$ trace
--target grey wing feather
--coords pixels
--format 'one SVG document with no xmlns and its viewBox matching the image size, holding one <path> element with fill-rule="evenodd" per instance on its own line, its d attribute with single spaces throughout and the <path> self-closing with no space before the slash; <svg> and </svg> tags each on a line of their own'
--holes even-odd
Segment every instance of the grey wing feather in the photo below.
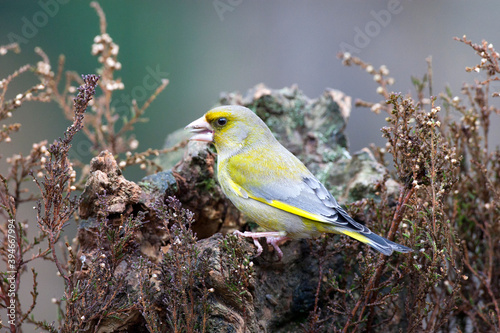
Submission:
<svg viewBox="0 0 500 333">
<path fill-rule="evenodd" d="M 374 233 L 365 226 L 357 222 L 349 216 L 349 215 L 336 201 L 333 197 L 316 178 L 308 178 L 303 181 L 310 186 L 325 205 L 333 208 L 337 214 L 335 220 L 331 222 L 340 229 L 345 229 L 358 232 L 371 240 L 368 244 L 380 252 L 386 255 L 391 255 L 394 250 L 400 252 L 406 253 L 407 252 L 412 252 L 412 249 L 388 240 Z"/>
<path fill-rule="evenodd" d="M 254 195 L 265 199 L 269 201 L 274 200 L 280 201 L 289 205 L 306 211 L 313 214 L 319 215 L 323 218 L 317 222 L 330 224 L 340 228 L 350 229 L 358 232 L 367 233 L 372 233 L 369 229 L 355 221 L 345 212 L 328 190 L 312 175 L 308 175 L 303 178 L 301 183 L 283 181 L 274 183 L 273 186 L 266 187 L 265 189 L 259 188 L 249 188 L 250 192 Z"/>
<path fill-rule="evenodd" d="M 357 222 L 339 205 L 335 199 L 326 189 L 314 176 L 310 175 L 303 178 L 303 182 L 299 184 L 288 182 L 274 183 L 275 186 L 269 187 L 264 191 L 261 189 L 252 189 L 253 194 L 270 201 L 277 200 L 292 206 L 323 217 L 317 222 L 330 224 L 339 230 L 353 231 L 361 234 L 371 240 L 368 244 L 380 252 L 386 255 L 390 255 L 394 250 L 400 252 L 411 252 L 412 249 L 390 241 L 374 233 L 365 226 Z"/>
<path fill-rule="evenodd" d="M 343 227 L 347 229 L 351 229 L 355 231 L 367 234 L 372 233 L 368 228 L 352 219 L 346 211 L 339 205 L 334 197 L 330 193 L 316 178 L 312 177 L 304 178 L 304 182 L 314 191 L 316 195 L 322 202 L 325 206 L 330 207 L 336 212 L 335 216 L 325 216 L 328 220 L 330 222 L 340 227 Z"/>
</svg>

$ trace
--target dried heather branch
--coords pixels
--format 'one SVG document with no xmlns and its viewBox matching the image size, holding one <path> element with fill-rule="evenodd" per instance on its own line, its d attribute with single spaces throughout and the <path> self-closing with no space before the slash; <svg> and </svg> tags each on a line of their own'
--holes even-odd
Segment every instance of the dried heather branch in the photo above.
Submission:
<svg viewBox="0 0 500 333">
<path fill-rule="evenodd" d="M 454 39 L 458 41 L 462 42 L 467 45 L 474 49 L 481 59 L 480 63 L 472 67 L 466 67 L 466 72 L 480 72 L 481 70 L 485 70 L 488 76 L 487 80 L 480 83 L 485 84 L 490 82 L 499 80 L 498 76 L 494 76 L 500 72 L 499 60 L 500 54 L 496 52 L 492 44 L 484 40 L 479 44 L 475 44 L 464 35 L 461 39 L 456 37 Z"/>
<path fill-rule="evenodd" d="M 0 56 L 6 55 L 8 52 L 9 51 L 11 50 L 16 53 L 20 53 L 20 47 L 18 43 L 13 43 L 9 44 L 0 46 Z"/>
<path fill-rule="evenodd" d="M 358 106 L 370 108 L 375 114 L 379 114 L 381 110 L 383 110 L 390 114 L 391 108 L 386 106 L 385 100 L 388 100 L 392 93 L 389 90 L 389 86 L 393 85 L 395 82 L 394 78 L 388 77 L 389 73 L 388 67 L 384 65 L 380 66 L 378 70 L 374 68 L 371 64 L 365 62 L 357 57 L 353 56 L 349 53 L 339 52 L 336 57 L 342 60 L 343 65 L 348 66 L 354 65 L 363 69 L 368 73 L 373 76 L 373 79 L 378 85 L 376 92 L 384 98 L 384 101 L 376 103 L 364 101 L 357 99 L 354 104 Z"/>
<path fill-rule="evenodd" d="M 72 190 L 69 185 L 72 177 L 73 171 L 72 165 L 68 157 L 68 155 L 73 137 L 82 129 L 85 110 L 95 93 L 95 88 L 99 79 L 98 75 L 88 75 L 83 77 L 85 84 L 79 87 L 79 93 L 74 100 L 74 117 L 73 124 L 68 127 L 64 134 L 63 138 L 56 141 L 49 147 L 50 159 L 45 166 L 45 173 L 43 181 L 34 177 L 37 185 L 42 195 L 42 199 L 38 202 L 37 209 L 37 221 L 40 228 L 47 236 L 53 259 L 60 273 L 66 281 L 67 285 L 72 289 L 72 282 L 63 267 L 56 254 L 55 245 L 59 240 L 63 228 L 73 214 L 77 206 L 77 200 L 71 197 Z"/>
<path fill-rule="evenodd" d="M 373 274 L 365 288 L 363 295 L 359 298 L 349 316 L 342 332 L 348 332 L 350 328 L 362 322 L 367 308 L 376 304 L 377 295 L 380 290 L 377 286 L 384 271 L 389 257 L 380 254 L 376 265 L 377 267 L 375 274 Z M 401 190 L 398 204 L 391 223 L 391 227 L 387 236 L 387 239 L 394 241 L 395 236 L 404 215 L 404 212 L 408 204 L 408 203 L 414 192 L 414 187 L 410 186 L 409 188 L 405 188 Z M 357 322 L 351 322 L 351 320 L 357 316 Z"/>
<path fill-rule="evenodd" d="M 133 105 L 134 111 L 133 116 L 130 120 L 126 122 L 116 135 L 118 138 L 126 133 L 125 132 L 129 131 L 133 129 L 133 125 L 138 122 L 143 121 L 141 117 L 149 106 L 155 100 L 159 93 L 165 89 L 169 82 L 169 79 L 162 79 L 162 83 L 148 99 L 140 109 L 138 108 L 137 103 L 133 99 Z"/>
<path fill-rule="evenodd" d="M 154 172 L 158 172 L 162 171 L 162 167 L 153 160 L 146 159 L 152 156 L 157 157 L 162 154 L 165 154 L 171 152 L 176 151 L 183 148 L 187 145 L 188 141 L 184 140 L 171 147 L 162 149 L 161 150 L 148 148 L 149 149 L 141 153 L 136 153 L 126 152 L 126 159 L 119 162 L 120 169 L 127 166 L 140 164 L 141 169 L 151 168 L 154 167 Z"/>
</svg>

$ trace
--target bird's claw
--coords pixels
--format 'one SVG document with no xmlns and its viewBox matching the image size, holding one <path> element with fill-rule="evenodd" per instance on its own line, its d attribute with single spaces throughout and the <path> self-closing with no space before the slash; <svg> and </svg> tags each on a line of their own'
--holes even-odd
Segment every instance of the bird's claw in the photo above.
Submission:
<svg viewBox="0 0 500 333">
<path fill-rule="evenodd" d="M 257 252 L 255 256 L 256 257 L 260 256 L 263 251 L 263 248 L 258 239 L 265 236 L 267 244 L 272 245 L 275 250 L 277 254 L 279 259 L 278 261 L 281 261 L 283 254 L 282 250 L 279 247 L 279 243 L 285 240 L 288 240 L 289 238 L 285 236 L 285 232 L 249 232 L 247 231 L 243 232 L 236 230 L 234 234 L 244 237 L 248 237 L 252 238 L 254 243 L 257 248 Z"/>
</svg>

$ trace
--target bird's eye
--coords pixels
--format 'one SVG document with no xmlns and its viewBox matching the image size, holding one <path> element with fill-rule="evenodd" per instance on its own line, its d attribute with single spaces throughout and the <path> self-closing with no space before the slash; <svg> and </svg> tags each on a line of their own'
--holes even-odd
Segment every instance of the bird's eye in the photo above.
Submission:
<svg viewBox="0 0 500 333">
<path fill-rule="evenodd" d="M 222 126 L 226 125 L 227 121 L 227 119 L 223 117 L 219 118 L 217 120 L 217 125 Z"/>
</svg>

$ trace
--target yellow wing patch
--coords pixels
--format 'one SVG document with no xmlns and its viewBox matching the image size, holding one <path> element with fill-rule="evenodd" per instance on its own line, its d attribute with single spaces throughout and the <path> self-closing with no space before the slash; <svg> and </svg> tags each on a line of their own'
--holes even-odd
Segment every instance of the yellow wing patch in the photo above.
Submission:
<svg viewBox="0 0 500 333">
<path fill-rule="evenodd" d="M 244 198 L 248 198 L 249 197 L 248 193 L 232 180 L 233 179 L 228 178 L 228 181 L 231 188 L 237 195 Z"/>
<path fill-rule="evenodd" d="M 366 237 L 359 233 L 354 231 L 341 230 L 342 233 L 359 241 L 366 244 L 368 243 L 369 245 L 370 241 L 367 237 Z"/>
<path fill-rule="evenodd" d="M 313 214 L 309 212 L 291 205 L 275 200 L 268 201 L 264 199 L 256 197 L 250 195 L 249 197 L 253 199 L 264 203 L 279 209 L 302 217 L 311 220 L 316 221 L 327 222 L 323 216 L 317 214 Z"/>
</svg>

